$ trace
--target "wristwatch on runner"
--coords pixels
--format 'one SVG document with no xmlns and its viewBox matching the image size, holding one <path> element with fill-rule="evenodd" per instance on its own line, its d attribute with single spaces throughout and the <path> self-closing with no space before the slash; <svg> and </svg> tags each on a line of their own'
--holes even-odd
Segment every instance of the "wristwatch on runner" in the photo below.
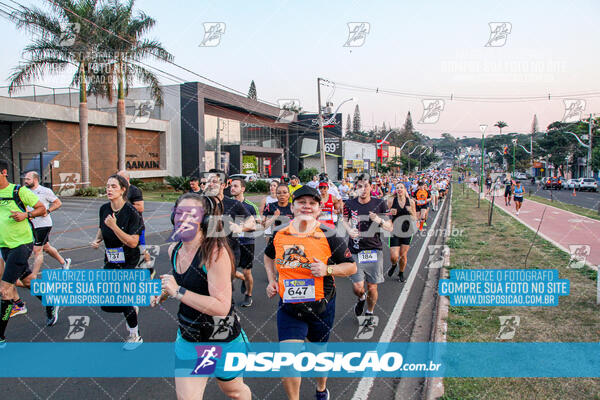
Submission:
<svg viewBox="0 0 600 400">
<path fill-rule="evenodd" d="M 333 274 L 333 266 L 328 266 L 327 269 L 327 275 L 330 276 Z"/>
<path fill-rule="evenodd" d="M 181 286 L 180 286 L 177 292 L 174 297 L 176 299 L 180 302 L 183 296 L 187 290 L 187 289 Z"/>
</svg>

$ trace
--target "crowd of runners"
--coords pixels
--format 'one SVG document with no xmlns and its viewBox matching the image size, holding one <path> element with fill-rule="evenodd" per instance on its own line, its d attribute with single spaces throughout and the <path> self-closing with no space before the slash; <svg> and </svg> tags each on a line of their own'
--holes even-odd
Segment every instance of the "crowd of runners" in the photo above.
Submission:
<svg viewBox="0 0 600 400">
<path fill-rule="evenodd" d="M 221 170 L 211 170 L 191 179 L 190 190 L 179 198 L 173 207 L 168 272 L 160 276 L 163 293 L 152 300 L 152 307 L 171 298 L 179 302 L 178 326 L 175 344 L 177 365 L 185 371 L 190 361 L 198 358 L 194 343 L 218 342 L 225 352 L 232 346 L 244 345 L 248 340 L 236 311 L 236 306 L 252 307 L 252 296 L 264 289 L 268 297 L 278 297 L 277 328 L 279 342 L 327 342 L 334 325 L 336 296 L 350 293 L 337 293 L 335 277 L 350 277 L 356 302 L 354 308 L 356 317 L 372 318 L 378 299 L 378 285 L 384 282 L 384 273 L 400 282 L 406 281 L 407 257 L 413 235 L 427 228 L 429 210 L 438 210 L 450 187 L 450 170 L 432 170 L 416 175 L 389 175 L 374 177 L 367 174 L 356 174 L 336 184 L 324 173 L 303 185 L 296 175 L 271 181 L 268 194 L 256 205 L 245 196 L 246 182 L 240 178 L 229 179 Z M 0 348 L 6 344 L 7 326 L 11 317 L 28 312 L 18 293 L 37 278 L 46 252 L 67 269 L 71 266 L 48 242 L 52 224 L 50 214 L 62 205 L 51 190 L 41 186 L 35 171 L 25 175 L 25 188 L 7 181 L 8 164 L 0 162 L 0 246 L 2 257 Z M 106 180 L 107 202 L 98 209 L 98 232 L 90 246 L 98 249 L 104 244 L 104 269 L 148 268 L 154 277 L 154 266 L 145 248 L 142 191 L 130 183 L 127 171 L 121 171 Z M 123 314 L 128 333 L 123 349 L 133 350 L 143 343 L 137 306 L 102 306 L 102 311 Z M 228 373 L 218 366 L 215 375 L 222 392 L 231 398 L 250 399 L 252 393 L 240 375 Z M 175 377 L 178 398 L 201 398 L 208 378 Z M 282 378 L 288 399 L 299 399 L 301 377 Z M 268 281 L 266 287 L 255 287 L 251 268 L 257 262 L 264 265 Z M 329 399 L 326 378 L 317 378 L 316 399 Z M 48 327 L 56 324 L 59 308 L 50 306 L 46 308 Z M 256 254 L 254 243 L 258 236 L 265 236 L 267 244 L 264 254 Z M 234 304 L 232 293 L 238 282 L 244 297 L 242 302 Z M 386 240 L 390 250 L 390 260 L 384 260 L 383 245 Z M 214 338 L 215 326 L 222 327 L 227 334 Z M 33 267 L 29 269 L 29 257 L 33 253 Z"/>
</svg>

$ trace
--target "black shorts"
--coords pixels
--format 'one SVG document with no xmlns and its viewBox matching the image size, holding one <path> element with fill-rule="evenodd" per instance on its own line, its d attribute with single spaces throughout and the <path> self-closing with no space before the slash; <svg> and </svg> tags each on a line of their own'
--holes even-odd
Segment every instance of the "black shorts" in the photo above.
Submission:
<svg viewBox="0 0 600 400">
<path fill-rule="evenodd" d="M 1 280 L 15 285 L 18 279 L 23 279 L 32 273 L 29 268 L 28 259 L 32 252 L 33 247 L 33 243 L 27 243 L 29 244 L 24 244 L 12 249 L 4 247 L 0 249 L 3 258 L 5 262 L 5 268 Z"/>
<path fill-rule="evenodd" d="M 411 236 L 405 237 L 401 237 L 391 236 L 389 239 L 389 247 L 398 247 L 402 245 L 410 245 L 412 238 Z"/>
<path fill-rule="evenodd" d="M 243 269 L 251 269 L 253 265 L 254 257 L 255 246 L 254 242 L 249 244 L 240 244 L 240 254 L 239 267 Z"/>
<path fill-rule="evenodd" d="M 34 246 L 43 246 L 47 243 L 48 243 L 49 238 L 49 234 L 52 228 L 51 226 L 49 227 L 45 227 L 35 228 L 34 231 L 34 237 L 35 239 Z"/>
<path fill-rule="evenodd" d="M 446 192 L 446 189 L 440 189 L 439 192 L 440 190 L 440 194 L 442 194 Z"/>
<path fill-rule="evenodd" d="M 522 203 L 523 201 L 523 197 L 515 196 L 514 196 L 513 200 L 514 202 L 518 202 Z"/>
<path fill-rule="evenodd" d="M 428 205 L 430 204 L 426 204 L 424 205 L 416 205 L 416 211 L 418 212 L 422 210 L 423 209 L 428 209 Z"/>
<path fill-rule="evenodd" d="M 513 193 L 509 190 L 505 190 L 504 197 L 510 197 L 512 194 Z"/>
</svg>

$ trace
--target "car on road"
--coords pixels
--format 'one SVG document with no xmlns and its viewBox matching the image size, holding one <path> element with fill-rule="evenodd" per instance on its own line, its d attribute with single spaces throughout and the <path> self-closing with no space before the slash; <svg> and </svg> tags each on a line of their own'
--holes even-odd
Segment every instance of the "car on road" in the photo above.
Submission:
<svg viewBox="0 0 600 400">
<path fill-rule="evenodd" d="M 244 180 L 245 182 L 258 181 L 269 181 L 272 179 L 268 179 L 259 177 L 259 175 L 255 174 L 234 174 L 229 176 L 229 179 L 240 178 Z"/>
<path fill-rule="evenodd" d="M 563 189 L 574 189 L 579 190 L 579 179 L 571 179 L 563 181 L 562 185 Z"/>
<path fill-rule="evenodd" d="M 562 179 L 559 177 L 549 177 L 544 181 L 544 185 L 543 188 L 546 189 L 553 189 L 558 190 L 562 189 Z"/>
<path fill-rule="evenodd" d="M 522 172 L 519 172 L 515 173 L 515 179 L 520 180 L 527 180 L 528 178 L 526 173 Z"/>
<path fill-rule="evenodd" d="M 593 178 L 580 178 L 579 181 L 579 190 L 584 191 L 582 190 L 587 190 L 596 192 L 598 189 L 598 185 L 595 179 Z"/>
</svg>

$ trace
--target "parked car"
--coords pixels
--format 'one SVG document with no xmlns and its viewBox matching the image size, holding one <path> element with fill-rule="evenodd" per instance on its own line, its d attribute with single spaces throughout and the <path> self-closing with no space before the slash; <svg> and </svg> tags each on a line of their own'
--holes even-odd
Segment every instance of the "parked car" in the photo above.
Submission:
<svg viewBox="0 0 600 400">
<path fill-rule="evenodd" d="M 593 178 L 580 178 L 579 181 L 579 190 L 583 191 L 584 190 L 588 190 L 596 192 L 598 189 L 598 185 L 595 179 Z"/>
<path fill-rule="evenodd" d="M 526 173 L 522 172 L 516 172 L 515 175 L 515 179 L 520 180 L 527 180 L 528 178 Z"/>
<path fill-rule="evenodd" d="M 574 189 L 579 190 L 579 179 L 571 179 L 563 181 L 562 187 L 565 189 Z"/>
<path fill-rule="evenodd" d="M 229 176 L 229 179 L 240 178 L 247 182 L 252 181 L 259 180 L 259 178 L 257 174 L 235 174 Z"/>
<path fill-rule="evenodd" d="M 562 189 L 562 179 L 559 177 L 551 177 L 546 179 L 544 182 L 544 189 L 553 189 L 558 190 Z"/>
</svg>

